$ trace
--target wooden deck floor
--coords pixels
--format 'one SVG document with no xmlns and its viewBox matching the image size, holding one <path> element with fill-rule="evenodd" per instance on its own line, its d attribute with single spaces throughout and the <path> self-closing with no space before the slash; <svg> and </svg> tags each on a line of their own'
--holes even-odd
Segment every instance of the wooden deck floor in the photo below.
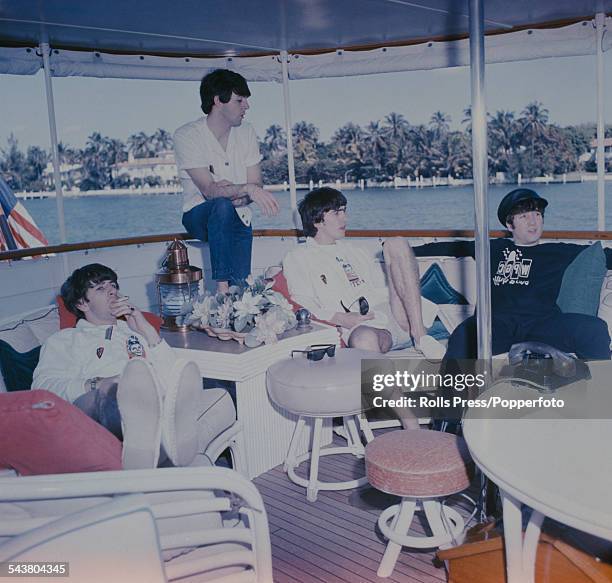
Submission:
<svg viewBox="0 0 612 583">
<path fill-rule="evenodd" d="M 386 545 L 377 527 L 377 520 L 381 511 L 399 499 L 385 495 L 369 487 L 352 490 L 319 492 L 317 502 L 307 502 L 305 489 L 291 482 L 279 466 L 255 479 L 254 482 L 262 495 L 268 514 L 271 537 L 275 583 L 359 583 L 388 581 L 394 583 L 438 583 L 447 581 L 445 567 L 434 564 L 435 553 L 431 551 L 409 551 L 403 548 L 392 576 L 385 579 L 377 577 L 376 572 Z M 363 460 L 349 455 L 334 455 L 320 458 L 320 478 L 327 481 L 348 480 L 365 474 Z M 309 463 L 304 463 L 298 473 L 305 474 Z"/>
</svg>

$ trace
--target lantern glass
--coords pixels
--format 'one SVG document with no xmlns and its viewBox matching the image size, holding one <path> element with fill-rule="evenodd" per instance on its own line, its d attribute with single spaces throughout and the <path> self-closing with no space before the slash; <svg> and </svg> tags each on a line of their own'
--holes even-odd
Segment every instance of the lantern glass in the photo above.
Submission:
<svg viewBox="0 0 612 583">
<path fill-rule="evenodd" d="M 183 314 L 182 308 L 188 303 L 196 299 L 199 291 L 199 281 L 194 282 L 177 284 L 173 283 L 159 283 L 159 289 L 161 304 L 160 308 L 162 317 L 177 317 Z"/>
</svg>

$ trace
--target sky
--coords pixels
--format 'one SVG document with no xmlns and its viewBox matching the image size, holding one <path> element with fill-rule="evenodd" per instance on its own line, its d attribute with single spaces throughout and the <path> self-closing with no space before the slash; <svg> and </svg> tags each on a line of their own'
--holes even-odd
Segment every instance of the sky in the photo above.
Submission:
<svg viewBox="0 0 612 583">
<path fill-rule="evenodd" d="M 381 120 L 392 111 L 403 114 L 411 124 L 427 123 L 433 112 L 440 110 L 450 115 L 452 129 L 460 129 L 464 109 L 470 102 L 469 68 L 461 67 L 452 69 L 409 72 L 329 79 L 290 81 L 293 122 L 303 120 L 314 123 L 320 130 L 320 138 L 327 141 L 338 127 L 350 121 L 364 126 L 370 121 Z M 100 79 L 72 77 L 53 79 L 53 86 L 59 139 L 74 147 L 83 147 L 88 135 L 95 131 L 126 141 L 129 135 L 142 131 L 150 134 L 160 127 L 172 132 L 179 126 L 201 115 L 197 82 Z M 596 121 L 595 56 L 559 58 L 489 65 L 487 69 L 486 99 L 489 111 L 512 110 L 518 115 L 529 102 L 539 100 L 549 110 L 551 122 L 563 126 Z M 10 134 L 14 133 L 22 150 L 33 144 L 49 149 L 50 142 L 43 74 L 32 76 L 0 75 L 0 149 L 5 148 Z M 253 124 L 262 139 L 267 127 L 275 123 L 284 125 L 282 86 L 276 83 L 252 82 L 250 86 L 252 94 L 247 120 Z M 604 76 L 606 101 L 612 105 L 612 56 L 605 54 Z M 606 122 L 612 124 L 612 106 L 607 105 Z"/>
</svg>

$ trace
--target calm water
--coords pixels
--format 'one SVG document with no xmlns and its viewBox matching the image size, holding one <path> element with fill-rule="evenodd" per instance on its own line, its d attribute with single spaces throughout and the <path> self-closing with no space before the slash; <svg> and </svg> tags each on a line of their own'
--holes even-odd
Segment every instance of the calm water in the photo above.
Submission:
<svg viewBox="0 0 612 583">
<path fill-rule="evenodd" d="M 439 187 L 433 188 L 373 189 L 346 191 L 349 204 L 349 229 L 414 229 L 473 228 L 473 191 L 471 187 Z M 127 195 L 66 198 L 64 201 L 68 243 L 161 233 L 184 231 L 180 221 L 182 197 L 178 195 Z M 546 219 L 548 229 L 583 230 L 596 229 L 596 184 L 592 183 L 533 185 L 534 189 L 549 200 Z M 59 243 L 55 198 L 40 200 L 26 200 L 24 204 L 52 244 Z M 281 205 L 281 213 L 276 218 L 261 217 L 254 206 L 254 227 L 288 228 L 292 226 L 288 192 L 276 193 Z M 489 186 L 490 227 L 500 228 L 496 216 L 497 206 L 504 194 L 511 190 L 513 186 Z M 607 184 L 606 223 L 609 229 L 612 224 L 612 185 Z M 299 200 L 307 191 L 298 191 Z"/>
</svg>

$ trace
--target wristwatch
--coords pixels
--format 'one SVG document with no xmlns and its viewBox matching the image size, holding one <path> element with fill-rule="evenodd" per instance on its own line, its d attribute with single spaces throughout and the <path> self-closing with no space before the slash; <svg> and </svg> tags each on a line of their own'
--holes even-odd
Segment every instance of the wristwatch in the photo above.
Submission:
<svg viewBox="0 0 612 583">
<path fill-rule="evenodd" d="M 91 391 L 96 390 L 98 382 L 100 381 L 102 377 L 94 377 L 89 380 L 90 390 Z"/>
</svg>

